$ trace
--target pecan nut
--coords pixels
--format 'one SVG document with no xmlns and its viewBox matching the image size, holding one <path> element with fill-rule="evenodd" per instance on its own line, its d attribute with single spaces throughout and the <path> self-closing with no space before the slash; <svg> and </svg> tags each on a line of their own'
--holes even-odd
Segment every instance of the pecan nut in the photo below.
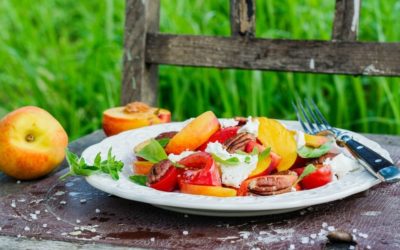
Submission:
<svg viewBox="0 0 400 250">
<path fill-rule="evenodd" d="M 316 159 L 312 161 L 312 164 L 318 165 L 323 164 L 323 162 L 327 159 L 331 159 L 333 158 L 338 154 L 334 153 L 328 153 L 324 155 L 323 155 Z"/>
<path fill-rule="evenodd" d="M 244 151 L 247 144 L 252 141 L 256 141 L 256 137 L 253 135 L 249 133 L 240 133 L 230 138 L 223 143 L 224 146 L 226 146 L 226 150 L 230 153 L 234 153 L 238 150 L 240 150 Z"/>
<path fill-rule="evenodd" d="M 162 133 L 155 137 L 156 140 L 165 139 L 167 138 L 170 139 L 175 136 L 178 132 L 174 131 L 169 131 L 171 132 L 166 132 Z"/>
<path fill-rule="evenodd" d="M 153 165 L 153 166 L 148 176 L 148 184 L 152 184 L 158 182 L 161 178 L 165 176 L 165 175 L 171 167 L 174 168 L 173 164 L 170 160 L 166 159 L 165 159 Z"/>
<path fill-rule="evenodd" d="M 262 176 L 254 179 L 249 183 L 248 188 L 249 193 L 257 195 L 264 195 L 262 196 L 280 194 L 292 191 L 292 186 L 295 182 L 298 176 L 290 175 L 269 175 L 267 176 Z"/>
</svg>

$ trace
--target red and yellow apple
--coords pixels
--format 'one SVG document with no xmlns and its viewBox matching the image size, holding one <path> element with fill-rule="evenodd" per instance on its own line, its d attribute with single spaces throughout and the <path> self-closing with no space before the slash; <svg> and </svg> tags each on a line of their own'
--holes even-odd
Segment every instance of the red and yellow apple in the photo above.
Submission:
<svg viewBox="0 0 400 250">
<path fill-rule="evenodd" d="M 195 150 L 208 140 L 220 127 L 218 119 L 212 111 L 207 111 L 197 117 L 193 120 L 173 137 L 171 139 L 167 145 L 165 149 L 167 153 L 179 154 L 186 150 Z"/>
<path fill-rule="evenodd" d="M 43 176 L 49 173 L 59 165 L 63 160 L 65 156 L 65 150 L 68 144 L 68 137 L 65 131 L 58 121 L 50 114 L 46 111 L 40 108 L 32 106 L 27 106 L 16 110 L 3 117 L 0 121 L 0 171 L 12 177 L 23 180 L 35 179 Z"/>
<path fill-rule="evenodd" d="M 122 107 L 117 107 L 108 109 L 103 112 L 103 129 L 106 135 L 109 136 L 117 134 L 124 131 L 141 127 L 162 123 L 166 123 L 171 121 L 171 114 L 169 110 L 151 107 L 143 103 L 139 102 L 134 102 Z"/>
</svg>

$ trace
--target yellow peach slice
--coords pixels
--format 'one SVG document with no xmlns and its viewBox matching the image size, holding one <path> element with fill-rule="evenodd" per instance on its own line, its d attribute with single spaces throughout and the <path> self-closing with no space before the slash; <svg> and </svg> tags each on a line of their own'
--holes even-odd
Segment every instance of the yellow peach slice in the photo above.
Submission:
<svg viewBox="0 0 400 250">
<path fill-rule="evenodd" d="M 317 148 L 321 146 L 330 140 L 329 139 L 329 138 L 325 136 L 316 135 L 304 134 L 305 142 L 306 146 Z"/>
<path fill-rule="evenodd" d="M 259 124 L 258 138 L 265 147 L 271 147 L 271 150 L 277 153 L 282 159 L 277 168 L 278 171 L 284 171 L 289 169 L 293 164 L 296 160 L 297 156 L 297 145 L 294 137 L 292 133 L 287 129 L 278 121 L 273 119 L 269 119 L 265 117 L 258 118 L 260 125 Z"/>
</svg>

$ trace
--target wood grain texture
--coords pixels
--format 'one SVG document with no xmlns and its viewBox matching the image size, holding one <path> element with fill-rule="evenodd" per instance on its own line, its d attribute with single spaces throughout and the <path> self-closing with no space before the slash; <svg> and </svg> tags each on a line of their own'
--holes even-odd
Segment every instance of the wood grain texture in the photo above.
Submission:
<svg viewBox="0 0 400 250">
<path fill-rule="evenodd" d="M 400 43 L 343 42 L 315 41 L 305 41 L 270 39 L 243 39 L 224 37 L 198 36 L 182 36 L 163 34 L 147 34 L 146 62 L 151 63 L 190 66 L 247 69 L 304 72 L 336 74 L 389 76 L 400 75 Z"/>
<path fill-rule="evenodd" d="M 125 35 L 124 40 L 124 60 L 121 103 L 124 104 L 134 101 L 143 101 L 151 105 L 155 105 L 157 95 L 156 91 L 158 82 L 158 65 L 146 64 L 145 60 L 146 32 L 157 32 L 159 28 L 159 8 L 160 4 L 159 0 L 126 0 L 126 7 Z"/>
<path fill-rule="evenodd" d="M 231 32 L 232 36 L 254 37 L 255 33 L 255 17 L 256 5 L 255 0 L 230 0 L 230 14 Z"/>
<path fill-rule="evenodd" d="M 323 249 L 327 241 L 325 237 L 317 235 L 323 229 L 322 224 L 326 223 L 330 226 L 350 232 L 355 228 L 359 249 L 383 249 L 388 250 L 400 248 L 400 215 L 397 211 L 400 206 L 400 184 L 380 184 L 365 192 L 343 199 L 295 212 L 278 215 L 243 218 L 204 217 L 170 212 L 142 203 L 127 200 L 112 196 L 93 188 L 82 178 L 72 178 L 65 182 L 59 182 L 58 177 L 66 171 L 62 169 L 54 175 L 34 182 L 18 184 L 14 181 L 7 182 L 4 178 L 0 178 L 0 187 L 15 191 L 11 193 L 0 193 L 0 248 L 10 249 L 12 247 L 23 249 L 44 249 L 62 247 L 72 249 L 86 248 L 88 244 L 107 244 L 132 247 L 163 249 L 205 249 L 249 249 L 253 248 L 268 249 L 288 249 L 292 243 L 296 249 Z M 400 136 L 366 135 L 380 144 L 389 151 L 395 161 L 400 161 Z M 103 139 L 105 134 L 97 132 L 70 144 L 70 149 L 78 154 L 87 147 Z M 30 214 L 40 210 L 37 219 L 32 219 Z M 308 237 L 308 243 L 302 243 L 304 237 Z M 14 200 L 16 207 L 11 206 Z M 66 168 L 65 162 L 61 168 Z M 68 241 L 72 244 L 62 244 Z M 358 236 L 361 232 L 364 237 Z M 87 201 L 82 203 L 82 198 Z M 187 235 L 182 234 L 187 230 Z M 65 204 L 59 203 L 65 200 Z M 336 247 L 328 249 L 340 249 Z M 344 249 L 350 249 L 347 245 Z M 81 226 L 85 227 L 82 231 Z"/>
<path fill-rule="evenodd" d="M 334 20 L 332 36 L 332 40 L 337 41 L 353 41 L 357 40 L 358 29 L 359 23 L 359 19 L 361 7 L 361 0 L 336 0 L 336 3 Z"/>
</svg>

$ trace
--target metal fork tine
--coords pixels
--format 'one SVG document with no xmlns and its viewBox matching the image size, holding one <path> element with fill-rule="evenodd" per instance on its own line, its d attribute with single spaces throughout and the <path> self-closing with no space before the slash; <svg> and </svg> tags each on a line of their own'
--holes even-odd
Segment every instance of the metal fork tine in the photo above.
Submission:
<svg viewBox="0 0 400 250">
<path fill-rule="evenodd" d="M 311 129 L 311 134 L 313 134 L 319 131 L 319 129 L 318 128 L 314 126 L 313 122 L 309 119 L 309 117 L 306 112 L 304 107 L 300 101 L 298 101 L 298 104 L 301 111 L 304 117 L 307 121 L 308 125 Z"/>
<path fill-rule="evenodd" d="M 313 109 L 310 104 L 310 101 L 309 101 L 305 99 L 304 102 L 305 105 L 311 117 L 310 119 L 315 123 L 319 130 L 319 132 L 326 129 L 325 127 L 317 116 L 313 110 Z"/>
<path fill-rule="evenodd" d="M 324 125 L 327 129 L 331 129 L 332 127 L 327 121 L 318 108 L 314 101 L 311 98 L 311 104 L 312 104 L 317 115 Z"/>
<path fill-rule="evenodd" d="M 303 129 L 306 133 L 312 133 L 303 121 L 303 120 L 295 103 L 292 101 L 293 108 L 295 109 L 296 115 Z"/>
</svg>

